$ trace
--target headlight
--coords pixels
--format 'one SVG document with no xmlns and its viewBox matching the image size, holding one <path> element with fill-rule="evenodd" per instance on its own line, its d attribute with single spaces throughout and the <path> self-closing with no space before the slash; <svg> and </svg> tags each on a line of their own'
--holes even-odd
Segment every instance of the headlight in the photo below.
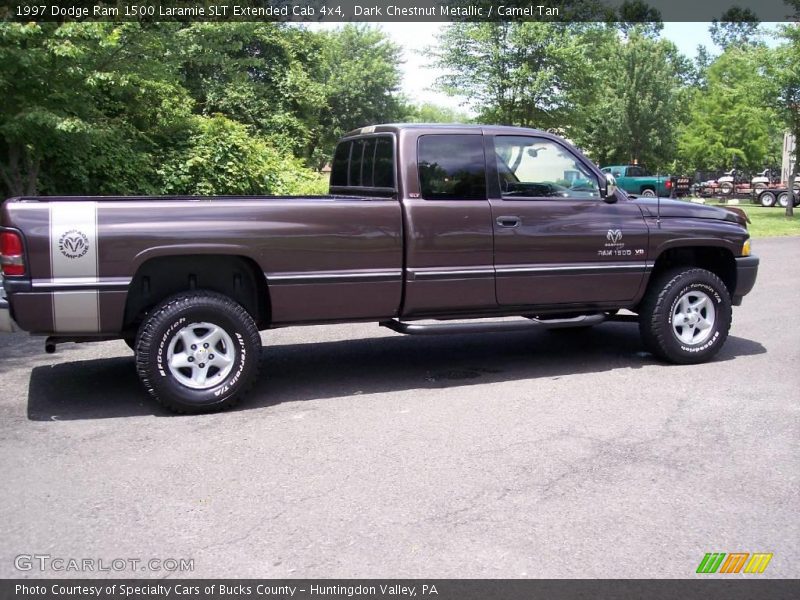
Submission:
<svg viewBox="0 0 800 600">
<path fill-rule="evenodd" d="M 744 242 L 742 249 L 741 256 L 750 256 L 751 254 L 751 243 L 750 239 L 749 239 Z"/>
</svg>

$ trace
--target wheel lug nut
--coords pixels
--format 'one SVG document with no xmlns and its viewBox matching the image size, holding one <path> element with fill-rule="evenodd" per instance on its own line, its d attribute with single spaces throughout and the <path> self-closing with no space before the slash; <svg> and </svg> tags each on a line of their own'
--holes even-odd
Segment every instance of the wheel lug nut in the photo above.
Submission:
<svg viewBox="0 0 800 600">
<path fill-rule="evenodd" d="M 191 349 L 194 350 L 198 349 L 197 348 L 197 346 L 193 344 L 192 346 L 191 344 Z"/>
<path fill-rule="evenodd" d="M 193 357 L 189 357 L 188 360 L 188 362 L 194 362 L 194 358 Z"/>
<path fill-rule="evenodd" d="M 209 344 L 208 343 L 204 343 L 203 346 L 204 348 L 208 348 L 209 346 Z"/>
<path fill-rule="evenodd" d="M 210 360 L 213 360 L 214 359 L 214 355 L 212 354 L 210 354 L 209 357 Z"/>
<path fill-rule="evenodd" d="M 200 368 L 204 368 L 205 366 L 205 364 L 203 363 L 201 363 L 199 364 Z"/>
</svg>

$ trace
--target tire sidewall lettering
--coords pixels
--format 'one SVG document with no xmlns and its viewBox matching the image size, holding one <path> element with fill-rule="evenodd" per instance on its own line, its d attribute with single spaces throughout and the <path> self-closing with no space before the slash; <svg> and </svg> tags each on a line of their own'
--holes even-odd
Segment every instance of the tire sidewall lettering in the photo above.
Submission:
<svg viewBox="0 0 800 600">
<path fill-rule="evenodd" d="M 681 287 L 675 294 L 669 309 L 665 315 L 666 324 L 672 333 L 671 338 L 680 350 L 688 354 L 696 354 L 704 352 L 713 347 L 721 337 L 720 328 L 720 321 L 722 314 L 716 321 L 714 325 L 715 330 L 711 338 L 700 345 L 696 346 L 688 346 L 681 342 L 674 333 L 672 326 L 673 315 L 678 301 L 686 294 L 695 291 L 702 291 L 712 300 L 717 307 L 723 306 L 723 299 L 718 290 L 713 286 L 705 282 L 695 281 Z"/>
<path fill-rule="evenodd" d="M 169 342 L 172 338 L 176 330 L 183 327 L 186 322 L 186 317 L 181 317 L 174 322 L 166 329 L 159 342 L 156 355 L 156 362 L 159 373 L 162 377 L 171 377 L 168 371 L 165 367 L 165 358 L 166 348 Z"/>
</svg>

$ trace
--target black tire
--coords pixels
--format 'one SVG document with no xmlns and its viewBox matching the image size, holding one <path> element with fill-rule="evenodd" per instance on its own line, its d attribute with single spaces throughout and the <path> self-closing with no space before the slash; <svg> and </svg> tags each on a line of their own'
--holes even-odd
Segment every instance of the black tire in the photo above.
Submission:
<svg viewBox="0 0 800 600">
<path fill-rule="evenodd" d="M 730 182 L 723 182 L 719 184 L 719 190 L 720 194 L 725 195 L 731 195 L 734 189 L 734 185 Z"/>
<path fill-rule="evenodd" d="M 644 188 L 646 189 L 642 189 L 640 196 L 645 197 L 651 198 L 656 197 L 656 191 L 650 188 Z"/>
<path fill-rule="evenodd" d="M 772 192 L 767 191 L 760 194 L 758 198 L 760 204 L 765 207 L 771 207 L 775 206 L 777 200 L 775 194 Z"/>
<path fill-rule="evenodd" d="M 195 291 L 178 294 L 164 301 L 143 322 L 138 333 L 135 354 L 138 374 L 145 387 L 158 402 L 170 410 L 181 413 L 196 413 L 217 411 L 233 407 L 250 388 L 257 377 L 261 344 L 259 332 L 252 318 L 242 306 L 224 295 L 207 291 Z M 171 369 L 168 362 L 168 354 L 178 347 L 183 355 L 191 355 L 193 351 L 183 345 L 183 332 L 199 335 L 204 331 L 202 324 L 211 325 L 211 330 L 221 331 L 222 340 L 204 345 L 208 350 L 201 348 L 197 352 L 213 353 L 216 349 L 231 362 L 223 368 L 208 366 L 205 372 L 213 383 L 204 382 L 201 389 L 189 387 L 195 368 L 205 366 L 199 362 L 188 367 Z M 214 354 L 206 354 L 212 360 Z M 189 383 L 181 382 L 180 377 Z"/>
<path fill-rule="evenodd" d="M 732 311 L 730 295 L 724 283 L 715 274 L 703 269 L 682 267 L 662 273 L 651 282 L 640 308 L 639 315 L 640 334 L 647 349 L 661 359 L 678 364 L 691 364 L 705 362 L 714 357 L 724 344 L 730 328 Z M 691 299 L 696 292 L 705 295 L 714 310 L 713 324 L 708 330 L 707 337 L 696 343 L 688 343 L 680 340 L 673 322 L 681 300 L 685 298 Z M 699 331 L 693 324 L 679 327 L 691 327 L 693 331 Z M 701 317 L 708 317 L 708 312 Z"/>
</svg>

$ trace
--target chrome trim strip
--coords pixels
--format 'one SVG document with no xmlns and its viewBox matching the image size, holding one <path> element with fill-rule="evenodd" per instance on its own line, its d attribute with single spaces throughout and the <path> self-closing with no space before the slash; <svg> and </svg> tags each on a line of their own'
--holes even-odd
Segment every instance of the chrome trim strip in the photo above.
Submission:
<svg viewBox="0 0 800 600">
<path fill-rule="evenodd" d="M 304 273 L 300 272 L 272 273 L 265 273 L 268 283 L 282 285 L 306 285 L 336 283 L 367 283 L 400 282 L 402 277 L 402 269 L 380 271 L 337 271 Z"/>
<path fill-rule="evenodd" d="M 421 281 L 428 280 L 453 279 L 470 279 L 477 278 L 494 277 L 495 271 L 493 267 L 469 267 L 441 268 L 426 268 L 408 269 L 408 276 L 409 280 L 417 280 Z"/>
<path fill-rule="evenodd" d="M 100 279 L 91 277 L 59 277 L 61 278 L 43 279 L 34 279 L 31 284 L 34 289 L 41 290 L 49 290 L 72 289 L 82 290 L 105 289 L 126 289 L 130 284 L 133 278 L 127 277 L 113 277 Z"/>
<path fill-rule="evenodd" d="M 519 266 L 497 266 L 497 276 L 512 275 L 534 274 L 551 273 L 580 272 L 589 271 L 615 271 L 640 270 L 644 273 L 650 266 L 644 262 L 638 262 L 636 263 L 592 264 L 555 265 L 551 266 L 527 266 L 523 265 Z"/>
</svg>

